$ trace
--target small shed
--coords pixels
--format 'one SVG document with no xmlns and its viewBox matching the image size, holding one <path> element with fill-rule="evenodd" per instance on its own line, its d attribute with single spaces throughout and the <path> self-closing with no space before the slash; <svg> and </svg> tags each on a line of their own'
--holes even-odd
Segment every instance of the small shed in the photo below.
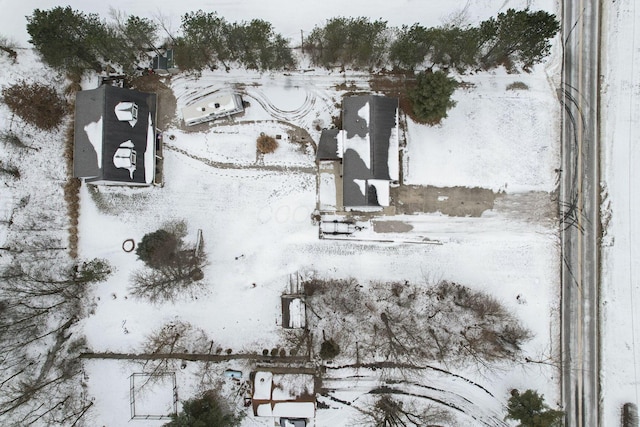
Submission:
<svg viewBox="0 0 640 427">
<path fill-rule="evenodd" d="M 282 313 L 282 327 L 289 329 L 302 328 L 306 327 L 306 305 L 301 295 L 284 295 L 281 297 Z"/>
<path fill-rule="evenodd" d="M 151 67 L 155 73 L 162 75 L 163 74 L 175 74 L 179 72 L 179 70 L 175 64 L 174 59 L 174 53 L 173 49 L 166 49 L 157 51 L 155 56 L 151 59 Z"/>
</svg>

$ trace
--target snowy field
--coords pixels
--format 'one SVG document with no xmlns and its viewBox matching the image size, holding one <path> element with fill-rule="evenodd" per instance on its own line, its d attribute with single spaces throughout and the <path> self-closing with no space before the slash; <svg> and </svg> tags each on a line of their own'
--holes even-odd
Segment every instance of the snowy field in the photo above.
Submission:
<svg viewBox="0 0 640 427">
<path fill-rule="evenodd" d="M 405 183 L 441 186 L 461 186 L 490 188 L 495 191 L 517 192 L 526 191 L 553 191 L 557 185 L 554 169 L 558 168 L 559 148 L 557 142 L 557 134 L 560 123 L 560 107 L 554 96 L 557 81 L 553 68 L 540 67 L 535 73 L 514 75 L 500 71 L 460 77 L 470 88 L 456 91 L 454 99 L 457 103 L 440 126 L 431 127 L 419 126 L 408 120 L 408 149 L 404 152 L 408 163 L 405 167 Z M 506 87 L 516 82 L 524 83 L 529 89 L 523 90 L 510 90 Z"/>
<path fill-rule="evenodd" d="M 603 236 L 602 285 L 602 359 L 603 425 L 615 425 L 619 422 L 623 405 L 628 402 L 640 405 L 640 379 L 638 373 L 640 362 L 640 318 L 636 307 L 640 299 L 640 242 L 637 237 L 639 232 L 640 197 L 637 192 L 640 176 L 637 166 L 640 159 L 640 150 L 638 146 L 640 115 L 638 96 L 640 92 L 640 56 L 637 51 L 640 46 L 640 7 L 632 0 L 623 0 L 616 2 L 607 2 L 603 16 L 604 27 L 603 53 L 607 66 L 603 69 L 602 144 L 604 193 L 602 211 L 606 227 Z"/>
<path fill-rule="evenodd" d="M 383 243 L 318 239 L 318 227 L 310 221 L 317 199 L 317 172 L 312 148 L 288 139 L 289 123 L 306 131 L 317 142 L 320 127 L 327 127 L 344 92 L 335 86 L 347 82 L 368 91 L 367 75 L 331 73 L 324 71 L 262 74 L 231 70 L 204 74 L 198 79 L 178 75 L 169 84 L 177 99 L 177 110 L 201 96 L 232 86 L 240 89 L 251 107 L 232 124 L 204 126 L 205 131 L 191 132 L 178 128 L 179 117 L 165 135 L 171 136 L 164 151 L 164 188 L 103 188 L 93 193 L 84 185 L 80 192 L 79 251 L 81 258 L 105 257 L 117 268 L 115 273 L 95 288 L 90 313 L 80 324 L 92 352 L 140 353 L 147 337 L 164 324 L 181 319 L 204 331 L 220 348 L 237 353 L 260 352 L 278 345 L 282 338 L 280 297 L 287 287 L 289 274 L 299 272 L 326 278 L 357 278 L 361 281 L 407 281 L 426 284 L 448 279 L 491 294 L 512 311 L 535 336 L 525 347 L 523 360 L 488 371 L 469 367 L 455 370 L 457 376 L 426 372 L 413 380 L 425 386 L 444 387 L 443 395 L 433 395 L 459 406 L 453 426 L 503 426 L 508 391 L 513 388 L 534 388 L 543 394 L 550 405 L 559 405 L 558 328 L 559 315 L 558 234 L 553 221 L 531 222 L 489 211 L 479 218 L 453 218 L 438 214 L 395 217 L 413 226 L 412 234 L 439 244 Z M 555 90 L 559 53 L 555 50 L 549 60 L 529 74 L 511 75 L 498 71 L 461 77 L 470 87 L 456 92 L 457 105 L 440 127 L 429 128 L 411 123 L 406 131 L 406 183 L 442 186 L 477 186 L 508 192 L 553 191 L 558 163 L 559 116 Z M 222 2 L 215 7 L 227 20 L 268 19 L 278 31 L 293 38 L 340 11 L 341 15 L 383 17 L 392 25 L 410 24 L 437 25 L 464 9 L 469 23 L 475 23 L 510 7 L 556 10 L 556 1 L 502 1 L 430 2 L 429 7 L 417 7 L 415 0 L 401 2 L 315 2 L 302 8 L 281 0 L 282 7 L 256 1 Z M 201 229 L 209 264 L 204 270 L 206 289 L 197 299 L 181 298 L 173 302 L 153 305 L 129 295 L 131 273 L 143 266 L 133 253 L 123 252 L 122 245 L 127 238 L 136 240 L 172 220 L 186 220 L 190 231 L 185 240 L 193 242 Z M 140 363 L 90 359 L 85 364 L 87 392 L 95 398 L 88 424 L 110 426 L 161 426 L 164 420 L 130 420 L 130 375 L 143 371 Z M 368 371 L 362 383 L 343 380 L 354 372 L 337 372 L 331 376 L 340 399 L 360 405 L 377 374 Z M 0 17 L 5 33 L 20 41 L 27 40 L 20 18 L 34 9 L 55 7 L 45 1 L 12 5 L 12 13 Z M 201 6 L 187 2 L 163 6 L 161 14 L 144 1 L 133 5 L 112 3 L 112 7 L 145 16 L 162 14 L 178 27 L 180 14 Z M 317 410 L 316 426 L 352 426 L 359 413 L 350 406 L 326 400 L 330 408 Z M 202 364 L 191 362 L 176 369 L 177 392 L 180 399 L 190 398 L 201 386 Z M 140 411 L 160 411 L 172 404 L 168 383 L 158 383 L 140 395 Z M 16 67 L 3 57 L 0 80 L 4 86 L 32 73 L 34 58 L 20 50 Z M 256 155 L 255 139 L 261 132 L 282 135 L 279 149 L 259 160 Z M 220 381 L 225 368 L 239 369 L 248 375 L 248 362 L 228 363 L 207 366 L 213 382 Z M 106 15 L 105 4 L 69 4 L 74 8 Z M 271 420 L 247 417 L 244 426 L 267 426 Z M 223 390 L 242 395 L 231 380 L 223 380 Z M 505 87 L 518 80 L 530 88 L 513 92 Z M 9 114 L 3 109 L 3 129 Z M 2 201 L 13 197 L 3 190 Z"/>
</svg>

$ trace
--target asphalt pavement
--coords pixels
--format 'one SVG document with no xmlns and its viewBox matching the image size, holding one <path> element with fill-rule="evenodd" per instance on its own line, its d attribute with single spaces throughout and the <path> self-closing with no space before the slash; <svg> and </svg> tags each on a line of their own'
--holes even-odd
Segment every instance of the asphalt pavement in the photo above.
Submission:
<svg viewBox="0 0 640 427">
<path fill-rule="evenodd" d="M 599 348 L 599 269 L 600 251 L 599 247 L 600 225 L 599 211 L 600 201 L 599 139 L 598 109 L 599 95 L 600 8 L 598 0 L 563 0 L 562 17 L 564 50 L 562 84 L 559 96 L 563 106 L 561 206 L 562 218 L 562 361 L 563 374 L 562 395 L 566 426 L 588 427 L 601 426 L 599 370 L 600 359 Z"/>
</svg>

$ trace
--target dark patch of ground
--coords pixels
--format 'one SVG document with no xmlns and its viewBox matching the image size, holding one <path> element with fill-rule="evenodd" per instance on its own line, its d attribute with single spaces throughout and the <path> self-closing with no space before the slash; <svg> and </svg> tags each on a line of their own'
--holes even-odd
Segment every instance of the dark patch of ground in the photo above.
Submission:
<svg viewBox="0 0 640 427">
<path fill-rule="evenodd" d="M 482 188 L 420 186 L 403 185 L 391 189 L 391 195 L 398 214 L 407 214 L 439 212 L 451 216 L 464 216 L 479 217 L 487 210 L 493 209 L 495 200 L 500 195 L 491 190 Z"/>
<path fill-rule="evenodd" d="M 168 85 L 168 79 L 154 74 L 152 75 L 146 75 L 135 78 L 131 83 L 132 88 L 144 92 L 157 93 L 157 126 L 161 131 L 165 131 L 172 123 L 176 118 L 177 101 L 172 91 Z"/>
</svg>

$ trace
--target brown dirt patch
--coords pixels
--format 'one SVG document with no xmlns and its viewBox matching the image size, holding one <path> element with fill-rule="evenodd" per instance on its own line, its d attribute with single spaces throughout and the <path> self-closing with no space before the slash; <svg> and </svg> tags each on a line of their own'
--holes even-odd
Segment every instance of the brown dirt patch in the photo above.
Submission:
<svg viewBox="0 0 640 427">
<path fill-rule="evenodd" d="M 406 214 L 440 212 L 448 216 L 479 217 L 487 210 L 493 209 L 495 200 L 500 195 L 488 189 L 481 188 L 420 186 L 403 185 L 391 189 L 391 195 L 398 214 Z"/>
<path fill-rule="evenodd" d="M 391 196 L 398 214 L 430 213 L 437 212 L 450 216 L 467 217 L 479 217 L 486 211 L 491 210 L 511 218 L 534 223 L 548 223 L 556 221 L 559 216 L 557 194 L 540 191 L 510 194 L 493 192 L 492 190 L 481 188 L 453 187 L 413 186 L 402 186 L 395 188 L 391 188 Z"/>
<path fill-rule="evenodd" d="M 371 77 L 370 84 L 372 90 L 383 93 L 385 96 L 396 97 L 399 99 L 399 106 L 402 111 L 413 119 L 414 121 L 419 122 L 413 115 L 411 102 L 408 97 L 408 95 L 416 86 L 416 80 L 414 74 L 376 74 Z"/>
<path fill-rule="evenodd" d="M 132 87 L 138 91 L 156 93 L 157 97 L 157 126 L 161 131 L 165 131 L 172 123 L 176 117 L 177 102 L 172 90 L 168 87 L 169 77 L 162 77 L 155 75 L 146 75 L 135 78 L 131 83 Z"/>
<path fill-rule="evenodd" d="M 405 233 L 411 231 L 414 227 L 410 224 L 406 223 L 402 221 L 373 221 L 373 228 L 375 232 L 380 233 Z"/>
</svg>

